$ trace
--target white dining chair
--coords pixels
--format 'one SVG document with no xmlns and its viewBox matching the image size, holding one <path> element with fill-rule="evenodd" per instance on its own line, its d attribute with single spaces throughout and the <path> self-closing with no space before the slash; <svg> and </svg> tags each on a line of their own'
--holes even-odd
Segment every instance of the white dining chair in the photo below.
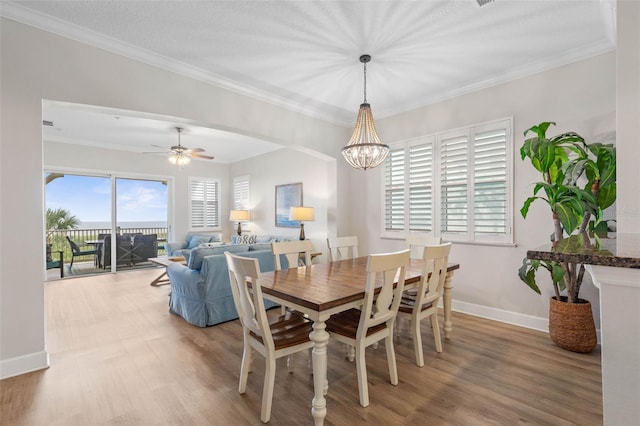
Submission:
<svg viewBox="0 0 640 426">
<path fill-rule="evenodd" d="M 424 360 L 421 333 L 421 319 L 431 318 L 431 325 L 437 353 L 443 352 L 438 321 L 437 304 L 442 295 L 447 272 L 448 258 L 451 247 L 451 242 L 441 245 L 425 246 L 423 257 L 424 264 L 420 282 L 417 288 L 404 291 L 398 314 L 399 319 L 404 316 L 410 318 L 410 328 L 414 345 L 416 364 L 420 367 L 424 366 Z"/>
<path fill-rule="evenodd" d="M 411 252 L 411 259 L 422 259 L 423 255 L 424 247 L 438 245 L 442 244 L 441 237 L 436 237 L 436 236 L 420 234 L 411 234 L 405 239 L 406 245 L 410 248 Z"/>
<path fill-rule="evenodd" d="M 313 250 L 313 246 L 310 240 L 298 240 L 294 241 L 271 242 L 271 246 L 274 257 L 274 266 L 276 271 L 277 271 L 282 269 L 281 258 L 281 254 L 286 258 L 290 268 L 295 268 L 303 265 L 299 262 L 302 260 L 305 265 L 311 265 L 311 253 Z"/>
<path fill-rule="evenodd" d="M 253 258 L 244 258 L 225 251 L 234 303 L 242 325 L 244 345 L 238 392 L 243 395 L 246 391 L 248 377 L 251 367 L 252 350 L 254 349 L 265 357 L 265 373 L 263 389 L 261 412 L 261 421 L 265 423 L 270 420 L 272 405 L 276 366 L 276 360 L 294 353 L 311 349 L 314 343 L 308 338 L 312 330 L 312 322 L 304 317 L 288 313 L 272 322 L 268 321 L 260 283 L 260 270 L 258 260 Z"/>
<path fill-rule="evenodd" d="M 391 384 L 398 385 L 398 379 L 393 338 L 394 323 L 404 289 L 405 271 L 410 259 L 410 253 L 408 249 L 395 253 L 370 255 L 368 259 L 364 299 L 361 309 L 352 309 L 332 315 L 326 322 L 326 330 L 331 333 L 331 338 L 355 347 L 355 355 L 360 404 L 364 407 L 369 406 L 369 401 L 365 354 L 366 347 L 384 339 Z M 377 279 L 380 275 L 382 279 L 382 286 L 379 293 L 375 294 Z M 395 280 L 398 276 L 397 285 Z"/>
<path fill-rule="evenodd" d="M 357 236 L 345 236 L 343 237 L 333 237 L 327 238 L 327 243 L 329 255 L 329 261 L 331 262 L 339 260 L 358 258 L 358 240 Z"/>
<path fill-rule="evenodd" d="M 301 261 L 306 265 L 311 265 L 311 253 L 313 250 L 313 246 L 310 240 L 298 240 L 294 241 L 271 242 L 274 259 L 274 270 L 278 271 L 282 269 L 281 255 L 285 257 L 290 268 L 296 268 L 301 266 Z M 283 304 L 282 309 L 282 314 L 286 312 L 286 308 Z"/>
</svg>

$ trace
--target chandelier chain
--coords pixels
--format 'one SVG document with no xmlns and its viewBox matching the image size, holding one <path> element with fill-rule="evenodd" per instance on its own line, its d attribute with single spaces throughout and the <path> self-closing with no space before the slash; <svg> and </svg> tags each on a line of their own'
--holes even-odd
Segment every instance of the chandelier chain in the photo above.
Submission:
<svg viewBox="0 0 640 426">
<path fill-rule="evenodd" d="M 365 62 L 363 63 L 364 67 L 364 103 L 367 103 L 366 93 L 367 83 L 366 75 L 367 63 Z"/>
</svg>

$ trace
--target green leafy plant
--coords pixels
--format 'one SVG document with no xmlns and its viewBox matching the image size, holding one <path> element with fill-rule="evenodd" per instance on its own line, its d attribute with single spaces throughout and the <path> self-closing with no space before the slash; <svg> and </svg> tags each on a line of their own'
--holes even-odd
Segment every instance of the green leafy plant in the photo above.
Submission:
<svg viewBox="0 0 640 426">
<path fill-rule="evenodd" d="M 526 199 L 520 211 L 525 219 L 531 204 L 539 200 L 544 201 L 550 208 L 553 225 L 552 240 L 557 242 L 574 233 L 586 234 L 587 229 L 598 232 L 606 229 L 606 223 L 603 219 L 603 211 L 614 203 L 616 198 L 616 154 L 614 146 L 597 143 L 587 144 L 582 136 L 572 131 L 548 138 L 546 132 L 554 122 L 543 122 L 524 131 L 525 138 L 531 132 L 534 136 L 526 139 L 520 150 L 522 160 L 529 159 L 533 167 L 540 172 L 542 180 L 534 184 L 533 195 Z M 561 293 L 566 291 L 568 302 L 577 304 L 585 266 L 581 264 L 525 259 L 519 270 L 519 278 L 540 295 L 540 289 L 536 282 L 536 274 L 541 266 L 549 272 L 557 300 L 561 300 Z M 589 238 L 578 239 L 580 244 L 589 244 Z M 582 181 L 586 182 L 583 186 L 579 186 Z"/>
</svg>

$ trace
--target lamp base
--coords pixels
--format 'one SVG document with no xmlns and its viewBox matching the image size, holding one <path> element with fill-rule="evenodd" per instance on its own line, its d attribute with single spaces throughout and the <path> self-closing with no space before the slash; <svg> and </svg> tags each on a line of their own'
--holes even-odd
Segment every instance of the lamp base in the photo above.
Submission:
<svg viewBox="0 0 640 426">
<path fill-rule="evenodd" d="M 301 240 L 305 240 L 304 225 L 302 222 L 300 225 L 300 234 L 299 239 Z"/>
<path fill-rule="evenodd" d="M 237 235 L 240 236 L 241 236 L 242 229 L 241 228 L 241 222 L 238 222 Z"/>
</svg>

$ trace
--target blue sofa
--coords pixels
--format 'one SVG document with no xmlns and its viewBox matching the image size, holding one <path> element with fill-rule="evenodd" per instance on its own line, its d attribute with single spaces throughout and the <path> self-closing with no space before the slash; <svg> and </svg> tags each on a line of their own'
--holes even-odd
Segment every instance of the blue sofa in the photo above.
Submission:
<svg viewBox="0 0 640 426">
<path fill-rule="evenodd" d="M 265 272 L 274 270 L 273 254 L 270 248 L 265 250 L 262 245 L 227 245 L 216 247 L 199 247 L 192 249 L 186 266 L 177 262 L 170 264 L 167 268 L 167 273 L 171 283 L 171 292 L 169 304 L 170 312 L 179 315 L 191 324 L 200 327 L 210 326 L 238 318 L 233 299 L 226 260 L 224 253 L 226 251 L 246 257 L 258 259 L 260 270 Z M 265 299 L 266 309 L 280 305 Z M 283 255 L 281 259 L 283 263 L 282 268 L 289 268 Z"/>
<path fill-rule="evenodd" d="M 165 247 L 167 255 L 172 256 L 185 256 L 194 248 L 198 247 L 202 244 L 223 245 L 222 238 L 222 233 L 216 232 L 196 231 L 198 232 L 189 232 L 186 237 L 185 241 L 175 241 L 166 243 Z"/>
</svg>

